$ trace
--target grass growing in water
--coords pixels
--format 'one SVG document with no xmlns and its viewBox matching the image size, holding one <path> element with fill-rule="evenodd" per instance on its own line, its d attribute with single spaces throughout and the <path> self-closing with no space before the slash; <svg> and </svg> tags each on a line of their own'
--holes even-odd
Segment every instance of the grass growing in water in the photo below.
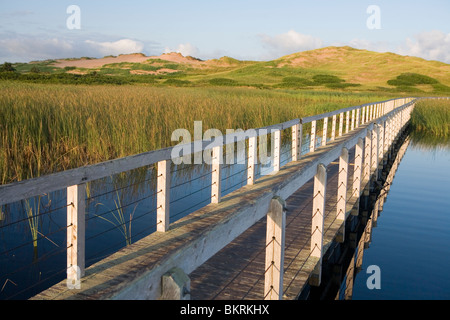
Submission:
<svg viewBox="0 0 450 320">
<path fill-rule="evenodd" d="M 411 124 L 414 131 L 432 135 L 433 136 L 446 139 L 450 138 L 450 100 L 425 100 L 417 103 L 411 115 Z"/>
<path fill-rule="evenodd" d="M 37 239 L 39 231 L 38 232 L 39 224 L 39 219 L 38 221 L 39 215 L 41 199 L 41 198 L 39 195 L 38 199 L 38 203 L 32 207 L 30 204 L 30 200 L 23 200 L 25 206 L 25 210 L 33 242 L 33 246 L 36 250 L 37 246 Z"/>
<path fill-rule="evenodd" d="M 128 227 L 126 222 L 125 215 L 124 206 L 122 206 L 122 200 L 117 190 L 116 192 L 116 197 L 115 201 L 114 199 L 115 209 L 108 209 L 114 218 L 115 222 L 108 219 L 102 216 L 98 215 L 99 218 L 108 222 L 118 228 L 125 240 L 127 246 L 131 244 L 131 224 L 134 213 L 136 209 L 137 205 L 135 205 L 132 213 L 130 213 L 130 218 L 128 222 Z M 99 203 L 96 205 L 101 205 L 107 207 L 103 204 Z"/>
</svg>

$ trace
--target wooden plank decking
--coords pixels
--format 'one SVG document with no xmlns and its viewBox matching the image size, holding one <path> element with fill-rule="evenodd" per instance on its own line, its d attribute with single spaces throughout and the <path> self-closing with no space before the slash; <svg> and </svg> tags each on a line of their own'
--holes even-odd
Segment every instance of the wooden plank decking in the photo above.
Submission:
<svg viewBox="0 0 450 320">
<path fill-rule="evenodd" d="M 226 299 L 260 300 L 264 298 L 265 249 L 266 225 L 266 218 L 262 219 L 201 266 L 190 274 L 191 282 L 191 298 L 201 300 Z M 288 300 L 297 298 L 310 277 L 319 259 L 310 256 L 311 223 L 312 209 L 313 178 L 301 188 L 286 200 L 286 227 L 283 298 Z M 336 235 L 342 221 L 336 220 L 336 200 L 338 181 L 338 162 L 333 162 L 328 167 L 326 214 L 324 225 L 325 234 L 324 241 L 324 249 L 328 246 Z M 348 176 L 349 186 L 347 196 L 348 201 L 347 212 L 349 213 L 355 202 L 351 197 L 352 190 L 354 151 L 351 156 Z"/>
<path fill-rule="evenodd" d="M 268 205 L 275 191 L 291 195 L 299 188 L 295 185 L 304 185 L 304 175 L 312 177 L 317 165 L 322 160 L 329 163 L 338 156 L 343 146 L 352 146 L 359 135 L 366 130 L 365 126 L 350 135 L 345 135 L 326 147 L 304 157 L 299 162 L 287 164 L 278 174 L 262 177 L 255 186 L 246 186 L 226 196 L 221 203 L 207 206 L 174 223 L 168 232 L 152 234 L 86 269 L 86 275 L 81 281 L 81 290 L 68 290 L 65 280 L 38 295 L 32 299 L 155 299 L 161 289 L 156 285 L 141 289 L 141 284 L 150 283 L 159 284 L 162 275 L 173 267 L 180 266 L 193 277 L 191 296 L 198 299 L 207 298 L 200 293 L 209 291 L 214 296 L 215 291 L 198 288 L 194 272 L 201 272 L 201 265 L 229 243 L 260 219 L 264 220 Z M 292 270 L 296 275 L 287 293 L 289 299 L 297 294 L 297 288 L 301 287 L 317 263 L 318 259 L 310 259 L 304 263 L 305 257 L 309 255 L 309 246 L 305 244 L 303 250 L 297 255 L 296 245 L 302 245 L 302 239 L 290 246 L 297 257 L 287 270 Z M 295 202 L 290 201 L 296 198 L 291 198 L 287 203 L 291 213 L 286 220 L 289 229 L 296 227 L 304 237 L 309 237 L 308 226 L 301 219 L 291 224 L 290 218 L 294 212 Z M 251 283 L 256 276 L 264 276 L 264 272 L 252 267 L 245 272 L 256 273 L 251 277 L 240 277 L 239 281 Z M 262 298 L 264 292 L 257 287 L 247 295 L 246 299 Z M 257 241 L 249 237 L 247 251 L 257 251 L 253 246 Z M 311 211 L 306 208 L 300 217 L 306 220 L 310 219 Z M 298 196 L 298 203 L 311 196 L 310 191 Z M 295 233 L 286 236 L 287 247 L 292 241 L 292 237 L 296 237 Z M 289 250 L 284 261 L 291 262 L 292 253 Z M 229 265 L 238 263 L 228 259 L 223 262 Z M 265 234 L 265 227 L 258 224 L 253 228 L 259 227 L 263 229 L 260 233 Z M 285 282 L 290 283 L 289 273 L 285 273 Z M 304 265 L 300 273 L 296 268 L 299 264 Z M 330 190 L 327 195 L 332 196 L 337 192 Z M 202 279 L 212 279 L 207 273 Z M 327 235 L 338 227 L 332 226 Z M 264 282 L 263 278 L 256 284 L 260 286 Z M 333 185 L 330 174 L 328 184 Z M 325 231 L 330 223 L 325 221 Z M 327 241 L 325 236 L 324 247 L 326 247 Z M 203 281 L 208 285 L 212 281 Z M 334 220 L 333 213 L 329 217 Z M 243 257 L 243 253 L 235 253 Z M 197 263 L 200 267 L 194 267 Z M 212 255 L 211 250 L 215 251 Z"/>
</svg>

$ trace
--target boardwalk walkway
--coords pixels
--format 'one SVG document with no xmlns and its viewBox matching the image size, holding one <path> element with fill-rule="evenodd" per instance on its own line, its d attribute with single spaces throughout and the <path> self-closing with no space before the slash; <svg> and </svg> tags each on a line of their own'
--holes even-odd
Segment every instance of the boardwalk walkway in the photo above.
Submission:
<svg viewBox="0 0 450 320">
<path fill-rule="evenodd" d="M 49 191 L 68 187 L 67 279 L 36 295 L 33 299 L 124 299 L 128 300 L 183 299 L 297 299 L 306 284 L 320 285 L 322 275 L 322 263 L 333 243 L 344 241 L 343 226 L 349 216 L 358 212 L 352 208 L 359 204 L 364 188 L 370 185 L 370 177 L 378 170 L 380 163 L 406 126 L 415 102 L 412 98 L 401 98 L 395 100 L 348 108 L 254 130 L 249 137 L 245 132 L 232 138 L 241 141 L 248 141 L 247 185 L 221 197 L 221 155 L 223 141 L 202 141 L 202 150 L 211 150 L 213 155 L 211 189 L 211 203 L 176 221 L 170 222 L 170 168 L 172 148 L 168 148 L 58 174 L 43 178 Z M 87 183 L 111 174 L 158 163 L 156 231 L 84 269 L 84 219 L 85 211 L 84 194 Z M 268 135 L 269 129 L 274 138 L 273 157 L 273 173 L 254 180 L 258 137 Z M 2 188 L 4 200 L 0 196 L 0 204 L 42 192 L 40 180 L 32 180 Z M 284 129 L 292 133 L 292 161 L 280 168 L 281 134 Z M 309 153 L 300 155 L 303 127 L 310 124 Z M 169 291 L 163 283 L 169 278 L 174 282 L 185 279 Z M 317 120 L 322 122 L 322 138 L 318 147 Z M 327 134 L 328 119 L 332 119 L 331 134 Z M 272 221 L 266 229 L 266 218 Z"/>
<path fill-rule="evenodd" d="M 263 218 L 201 266 L 190 274 L 192 299 L 204 300 L 227 299 L 260 300 L 264 298 L 264 287 L 266 232 L 266 219 Z M 296 299 L 307 282 L 318 260 L 310 256 L 311 223 L 312 209 L 313 179 L 311 179 L 286 200 L 286 240 L 284 270 L 284 299 Z M 336 199 L 338 182 L 338 164 L 335 160 L 327 168 L 328 173 L 326 217 L 324 223 L 325 236 L 324 243 L 325 248 L 334 239 L 342 221 L 336 220 Z M 350 151 L 349 180 L 348 184 L 350 187 L 353 174 L 354 148 Z M 351 186 L 347 196 L 349 203 L 347 209 L 349 212 L 355 201 L 351 201 Z"/>
</svg>

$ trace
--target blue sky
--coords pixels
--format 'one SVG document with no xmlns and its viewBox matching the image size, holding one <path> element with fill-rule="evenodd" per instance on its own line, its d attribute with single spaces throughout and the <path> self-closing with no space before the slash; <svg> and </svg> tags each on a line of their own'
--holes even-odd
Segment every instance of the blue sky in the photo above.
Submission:
<svg viewBox="0 0 450 320">
<path fill-rule="evenodd" d="M 204 59 L 219 58 L 225 55 L 248 60 L 270 60 L 290 53 L 334 45 L 347 45 L 357 48 L 383 52 L 387 51 L 450 63 L 450 0 L 409 1 L 399 0 L 345 0 L 291 1 L 241 0 L 213 1 L 193 0 L 189 1 L 97 0 L 17 0 L 13 1 L 1 0 L 0 5 L 0 62 L 9 61 L 13 62 L 85 56 L 100 57 L 111 54 L 142 52 L 148 55 L 158 55 L 165 52 L 174 51 Z M 80 29 L 68 29 L 66 23 L 70 15 L 66 11 L 69 5 L 77 5 L 80 9 Z M 366 11 L 370 5 L 376 5 L 380 10 L 379 18 L 380 28 L 368 29 L 367 22 L 373 15 Z"/>
</svg>

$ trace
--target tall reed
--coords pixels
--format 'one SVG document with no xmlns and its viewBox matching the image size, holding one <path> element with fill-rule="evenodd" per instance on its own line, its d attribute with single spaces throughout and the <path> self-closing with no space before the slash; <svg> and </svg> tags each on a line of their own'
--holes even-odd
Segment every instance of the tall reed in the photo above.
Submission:
<svg viewBox="0 0 450 320">
<path fill-rule="evenodd" d="M 38 202 L 33 204 L 33 206 L 30 205 L 30 200 L 23 200 L 27 217 L 28 222 L 33 242 L 33 246 L 36 250 L 38 244 L 37 241 L 38 236 L 39 232 L 38 230 L 39 228 L 39 217 L 41 198 L 42 197 L 38 196 Z"/>
<path fill-rule="evenodd" d="M 106 218 L 100 215 L 96 216 L 103 220 L 108 222 L 116 227 L 121 233 L 124 238 L 125 242 L 127 246 L 131 244 L 131 229 L 133 216 L 135 211 L 137 207 L 137 203 L 134 207 L 133 212 L 129 214 L 129 219 L 127 223 L 126 219 L 124 206 L 122 204 L 122 200 L 120 195 L 118 191 L 116 191 L 116 198 L 114 201 L 115 209 L 110 209 L 108 208 L 115 221 Z M 101 205 L 107 207 L 107 206 L 102 203 L 98 203 L 97 205 Z M 127 225 L 128 222 L 128 226 Z"/>
</svg>

